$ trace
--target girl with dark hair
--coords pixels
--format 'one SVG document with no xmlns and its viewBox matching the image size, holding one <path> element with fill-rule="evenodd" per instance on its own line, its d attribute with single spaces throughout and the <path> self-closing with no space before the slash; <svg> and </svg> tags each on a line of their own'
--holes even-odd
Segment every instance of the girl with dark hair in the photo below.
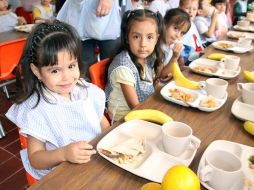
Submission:
<svg viewBox="0 0 254 190">
<path fill-rule="evenodd" d="M 123 16 L 121 27 L 121 42 L 122 46 L 121 51 L 113 60 L 109 66 L 108 71 L 108 81 L 106 87 L 106 94 L 108 102 L 108 109 L 110 117 L 114 120 L 118 120 L 138 104 L 148 98 L 152 94 L 159 78 L 167 77 L 168 73 L 161 73 L 161 70 L 164 70 L 162 62 L 164 55 L 161 48 L 163 36 L 163 20 L 160 13 L 155 13 L 149 10 L 143 9 L 137 9 L 139 10 L 127 11 Z"/>
<path fill-rule="evenodd" d="M 51 23 L 44 23 L 37 26 L 29 36 L 20 62 L 22 70 L 22 76 L 17 76 L 22 79 L 22 86 L 21 95 L 17 101 L 8 111 L 6 116 L 21 129 L 20 132 L 28 138 L 28 148 L 21 151 L 21 156 L 23 164 L 27 172 L 34 178 L 39 179 L 44 175 L 51 171 L 54 167 L 64 161 L 80 164 L 88 162 L 96 152 L 88 142 L 101 132 L 102 129 L 110 126 L 104 115 L 105 95 L 103 91 L 94 85 L 87 82 L 79 76 L 82 72 L 82 66 L 80 54 L 81 46 L 80 40 L 76 31 L 70 26 L 58 21 Z"/>
<path fill-rule="evenodd" d="M 166 44 L 164 45 L 165 55 L 164 64 L 166 65 L 170 65 L 175 62 L 179 62 L 180 66 L 184 66 L 184 60 L 179 60 L 181 51 L 185 48 L 184 47 L 182 43 L 182 39 L 184 35 L 185 34 L 189 31 L 191 24 L 191 22 L 189 14 L 182 10 L 178 8 L 176 8 L 167 11 L 165 16 L 164 18 L 165 30 L 166 36 L 165 34 Z M 181 59 L 185 56 L 181 55 Z M 168 69 L 171 67 L 167 67 Z M 169 72 L 169 70 L 166 71 Z"/>
</svg>

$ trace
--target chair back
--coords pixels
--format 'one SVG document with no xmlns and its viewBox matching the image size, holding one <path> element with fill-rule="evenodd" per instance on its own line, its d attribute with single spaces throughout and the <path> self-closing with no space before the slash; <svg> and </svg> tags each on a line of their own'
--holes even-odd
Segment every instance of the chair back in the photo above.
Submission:
<svg viewBox="0 0 254 190">
<path fill-rule="evenodd" d="M 91 78 L 91 82 L 96 85 L 100 88 L 104 90 L 105 90 L 106 83 L 105 79 L 105 75 L 106 65 L 110 60 L 110 58 L 105 58 L 107 59 L 104 59 L 92 65 L 89 69 L 89 73 Z"/>
<path fill-rule="evenodd" d="M 0 43 L 0 81 L 3 80 L 7 80 L 11 79 L 15 77 L 16 76 L 12 74 L 13 71 L 17 66 L 21 57 L 26 39 L 20 39 L 16 40 Z"/>
</svg>

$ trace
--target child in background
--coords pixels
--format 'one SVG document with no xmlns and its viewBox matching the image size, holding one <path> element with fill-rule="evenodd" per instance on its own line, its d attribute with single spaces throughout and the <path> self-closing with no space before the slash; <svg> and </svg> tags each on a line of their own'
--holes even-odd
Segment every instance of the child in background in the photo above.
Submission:
<svg viewBox="0 0 254 190">
<path fill-rule="evenodd" d="M 227 2 L 226 0 L 212 0 L 211 3 L 216 9 L 217 10 L 219 15 L 218 16 L 217 26 L 216 33 L 216 38 L 224 37 L 228 31 L 228 30 L 231 26 L 230 21 L 226 14 L 226 10 Z"/>
<path fill-rule="evenodd" d="M 19 17 L 14 13 L 11 10 L 9 4 L 7 0 L 0 0 L 0 32 L 4 32 L 13 30 L 15 26 L 20 25 L 26 24 L 26 22 L 24 18 L 23 17 Z"/>
<path fill-rule="evenodd" d="M 166 12 L 166 14 L 164 18 L 164 21 L 166 33 L 165 39 L 166 37 L 166 43 L 164 46 L 165 53 L 165 57 L 164 62 L 163 60 L 164 65 L 170 65 L 175 62 L 178 62 L 180 67 L 183 67 L 183 61 L 179 60 L 181 51 L 184 49 L 182 42 L 183 37 L 189 30 L 191 26 L 191 21 L 189 15 L 184 11 L 178 8 L 176 8 L 170 10 Z"/>
<path fill-rule="evenodd" d="M 168 73 L 161 72 L 163 65 L 162 66 L 163 53 L 161 46 L 163 35 L 163 20 L 160 13 L 155 13 L 149 10 L 143 9 L 137 9 L 139 10 L 128 11 L 124 13 L 121 26 L 121 40 L 122 50 L 113 60 L 109 66 L 107 75 L 108 79 L 106 87 L 106 95 L 108 103 L 109 116 L 114 120 L 119 120 L 137 105 L 147 99 L 153 92 L 159 78 L 163 78 L 167 77 Z"/>
<path fill-rule="evenodd" d="M 39 3 L 34 4 L 33 12 L 33 16 L 35 23 L 41 23 L 46 22 L 53 19 L 51 18 L 54 18 L 54 7 L 51 3 L 52 0 L 41 0 L 41 2 Z"/>
<path fill-rule="evenodd" d="M 191 21 L 191 26 L 189 30 L 183 37 L 183 41 L 184 49 L 182 53 L 181 51 L 181 57 L 183 57 L 184 61 L 184 65 L 189 65 L 190 62 L 200 57 L 201 54 L 204 48 L 203 49 L 202 44 L 199 33 L 194 22 L 193 22 L 196 16 L 198 8 L 198 4 L 199 0 L 180 0 L 180 3 L 179 8 L 185 11 L 189 14 Z"/>
<path fill-rule="evenodd" d="M 165 16 L 167 10 L 171 9 L 172 7 L 170 3 L 170 0 L 153 0 L 150 5 L 149 7 L 149 11 L 150 10 L 154 12 L 160 12 L 163 17 Z"/>
<path fill-rule="evenodd" d="M 210 44 L 216 40 L 215 34 L 217 22 L 218 20 L 218 14 L 214 7 L 209 4 L 208 0 L 199 0 L 199 5 L 197 15 L 194 21 L 195 24 L 198 30 L 202 41 L 202 45 L 205 47 L 209 46 Z"/>
<path fill-rule="evenodd" d="M 96 86 L 83 80 L 80 76 L 82 63 L 80 55 L 81 43 L 77 33 L 74 28 L 58 21 L 51 23 L 42 23 L 35 28 L 28 38 L 20 63 L 22 67 L 22 87 L 21 95 L 16 103 L 7 111 L 6 116 L 22 130 L 20 132 L 28 138 L 28 148 L 21 151 L 21 155 L 22 161 L 27 172 L 34 178 L 39 179 L 46 174 L 63 161 L 80 164 L 88 162 L 92 155 L 96 153 L 92 146 L 88 143 L 105 128 L 110 125 L 104 115 L 105 95 L 103 91 Z"/>
</svg>

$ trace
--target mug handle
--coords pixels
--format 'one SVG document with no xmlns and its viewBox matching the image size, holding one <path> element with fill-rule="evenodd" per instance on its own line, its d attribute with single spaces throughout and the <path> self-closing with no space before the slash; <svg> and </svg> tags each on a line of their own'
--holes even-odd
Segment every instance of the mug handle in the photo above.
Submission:
<svg viewBox="0 0 254 190">
<path fill-rule="evenodd" d="M 222 58 L 220 62 L 219 63 L 219 68 L 220 66 L 223 70 L 224 69 L 226 68 L 225 63 L 225 58 Z"/>
<path fill-rule="evenodd" d="M 238 91 L 242 91 L 243 87 L 243 83 L 237 83 L 237 89 Z"/>
<path fill-rule="evenodd" d="M 210 180 L 211 179 L 213 170 L 212 167 L 211 167 L 208 165 L 207 165 L 202 168 L 201 169 L 199 174 L 200 178 L 201 181 L 206 182 Z"/>
<path fill-rule="evenodd" d="M 189 149 L 196 150 L 198 147 L 199 149 L 200 143 L 201 145 L 201 140 L 196 137 L 192 135 L 191 138 L 191 142 L 189 146 Z"/>
</svg>

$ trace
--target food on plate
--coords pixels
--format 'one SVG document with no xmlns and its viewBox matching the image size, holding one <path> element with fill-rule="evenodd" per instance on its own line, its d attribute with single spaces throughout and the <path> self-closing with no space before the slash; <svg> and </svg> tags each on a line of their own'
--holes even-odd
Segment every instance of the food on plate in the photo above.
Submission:
<svg viewBox="0 0 254 190">
<path fill-rule="evenodd" d="M 245 37 L 247 35 L 245 33 L 239 32 L 232 32 L 228 34 L 230 35 L 228 36 L 231 36 L 235 38 Z"/>
<path fill-rule="evenodd" d="M 152 122 L 160 124 L 163 124 L 167 122 L 173 121 L 173 119 L 166 114 L 158 110 L 152 109 L 144 109 L 140 110 L 133 110 L 128 113 L 124 118 L 125 121 L 134 120 L 143 120 Z"/>
<path fill-rule="evenodd" d="M 243 125 L 245 130 L 249 133 L 253 135 L 254 135 L 254 122 L 249 121 L 245 121 Z"/>
<path fill-rule="evenodd" d="M 254 169 L 254 155 L 251 155 L 248 160 L 249 160 L 249 168 Z"/>
<path fill-rule="evenodd" d="M 176 88 L 173 88 L 169 89 L 169 96 L 174 98 L 178 100 L 180 100 L 184 102 L 188 102 L 190 103 L 194 101 L 195 99 L 193 95 L 189 93 L 183 91 L 183 90 Z"/>
<path fill-rule="evenodd" d="M 212 73 L 212 74 L 216 72 L 216 69 L 212 67 L 206 66 L 196 66 L 192 68 L 194 69 L 194 70 L 202 72 L 211 73 Z"/>
<path fill-rule="evenodd" d="M 219 47 L 227 49 L 230 48 L 234 47 L 232 44 L 224 42 L 218 42 L 218 44 L 217 44 Z"/>
<path fill-rule="evenodd" d="M 201 100 L 200 105 L 202 107 L 213 108 L 218 106 L 218 102 L 217 101 L 214 97 L 209 95 L 209 96 L 206 97 Z"/>
<path fill-rule="evenodd" d="M 121 164 L 134 163 L 138 160 L 138 158 L 144 154 L 145 152 L 145 144 L 144 139 L 131 138 L 121 143 L 109 148 L 101 148 L 101 153 L 112 159 L 116 160 L 117 162 Z"/>
<path fill-rule="evenodd" d="M 176 85 L 186 88 L 194 90 L 199 90 L 200 88 L 200 86 L 198 82 L 191 80 L 186 78 L 181 71 L 177 62 L 174 62 L 171 67 L 171 69 L 172 75 L 175 81 Z"/>
</svg>

